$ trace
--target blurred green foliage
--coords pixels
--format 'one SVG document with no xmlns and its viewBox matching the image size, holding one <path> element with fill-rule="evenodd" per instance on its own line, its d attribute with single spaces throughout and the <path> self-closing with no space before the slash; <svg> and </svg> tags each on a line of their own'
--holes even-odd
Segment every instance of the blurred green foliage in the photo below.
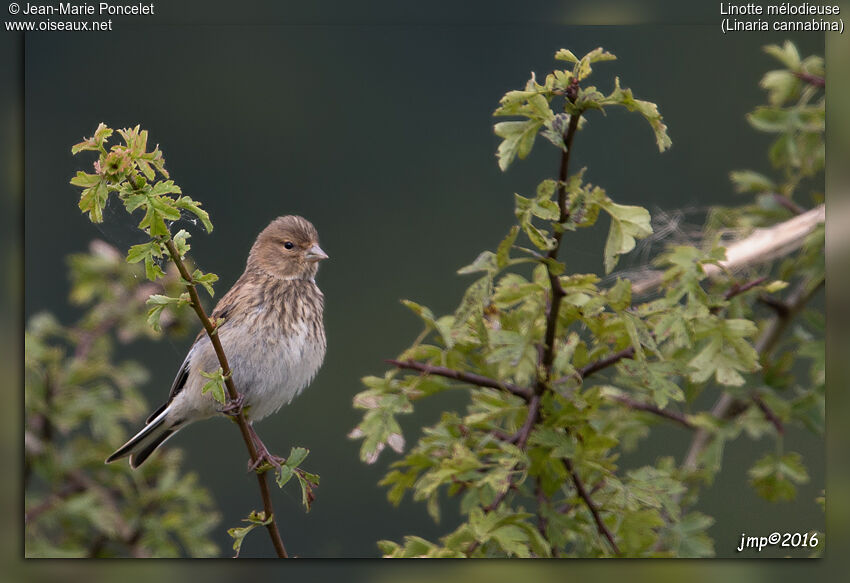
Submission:
<svg viewBox="0 0 850 583">
<path fill-rule="evenodd" d="M 363 378 L 366 389 L 355 397 L 353 405 L 365 414 L 350 436 L 362 440 L 361 459 L 372 464 L 386 447 L 404 453 L 405 440 L 396 416 L 412 412 L 416 401 L 453 389 L 468 393 L 466 411 L 445 411 L 381 481 L 394 505 L 409 491 L 439 521 L 446 496 L 460 498 L 460 524 L 436 543 L 410 534 L 402 542 L 380 541 L 385 557 L 619 556 L 705 557 L 715 553 L 707 531 L 714 519 L 692 509 L 701 491 L 722 469 L 723 449 L 740 437 L 772 437 L 768 452 L 749 472 L 752 486 L 770 501 L 794 499 L 797 484 L 809 480 L 801 455 L 785 450 L 784 427 L 793 423 L 823 434 L 824 403 L 823 316 L 805 305 L 823 284 L 823 227 L 814 230 L 798 251 L 734 272 L 724 269 L 711 278 L 705 269 L 726 260 L 726 244 L 761 227 L 778 224 L 820 202 L 817 191 L 802 202 L 797 187 L 823 170 L 823 128 L 822 59 L 800 59 L 791 43 L 767 48 L 785 67 L 764 77 L 769 103 L 749 116 L 754 129 L 778 134 L 769 156 L 780 177 L 775 180 L 746 170 L 731 175 L 737 189 L 757 195 L 751 205 L 712 209 L 699 242 L 669 245 L 653 262 L 662 271 L 655 293 L 646 300 L 633 297 L 633 282 L 623 276 L 607 288 L 595 274 L 570 273 L 558 255 L 561 239 L 577 229 L 593 227 L 603 211 L 611 220 L 601 265 L 608 274 L 638 240 L 652 234 L 649 212 L 640 207 L 616 204 L 601 187 L 584 182 L 584 169 L 567 173 L 572 142 L 588 114 L 617 105 L 639 113 L 650 123 L 659 151 L 672 145 L 657 107 L 621 87 L 619 78 L 608 95 L 586 83 L 595 63 L 615 59 L 600 48 L 580 58 L 563 49 L 554 56 L 572 66 L 504 95 L 495 115 L 523 118 L 495 124 L 495 133 L 502 139 L 497 155 L 502 171 L 529 155 L 539 134 L 563 153 L 559 178 L 542 180 L 532 197 L 515 195 L 516 224 L 495 251 L 485 251 L 458 273 L 478 275 L 453 314 L 438 316 L 425 306 L 404 302 L 425 324 L 421 335 L 391 363 L 396 366 L 383 375 Z M 624 470 L 618 463 L 621 453 L 639 447 L 657 422 L 673 423 L 692 444 L 684 463 L 662 455 L 652 464 Z M 700 394 L 714 394 L 723 405 L 703 410 Z M 521 231 L 531 246 L 520 244 Z"/>
<path fill-rule="evenodd" d="M 153 291 L 172 292 L 182 287 L 175 269 L 168 269 L 160 283 L 137 284 L 144 272 L 140 265 L 127 264 L 118 250 L 101 241 L 92 242 L 90 253 L 70 255 L 71 302 L 84 310 L 78 322 L 65 326 L 48 313 L 36 314 L 27 325 L 25 343 L 25 554 L 29 557 L 138 557 L 215 556 L 218 550 L 209 537 L 218 520 L 209 491 L 198 483 L 196 475 L 181 471 L 182 451 L 172 447 L 135 472 L 129 472 L 125 464 L 104 465 L 105 458 L 128 437 L 126 427 L 139 423 L 149 409 L 138 389 L 148 376 L 146 369 L 134 361 L 114 362 L 116 341 L 124 344 L 188 331 L 190 314 L 186 309 L 169 310 L 162 315 L 163 331 L 155 331 L 146 324 L 146 299 Z"/>
</svg>

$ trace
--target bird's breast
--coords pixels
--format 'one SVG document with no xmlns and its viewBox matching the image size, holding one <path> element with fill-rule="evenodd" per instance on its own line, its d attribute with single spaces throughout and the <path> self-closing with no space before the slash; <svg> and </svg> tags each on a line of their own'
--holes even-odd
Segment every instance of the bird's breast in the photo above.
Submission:
<svg viewBox="0 0 850 583">
<path fill-rule="evenodd" d="M 275 412 L 282 406 L 292 401 L 313 379 L 321 366 L 326 350 L 326 339 L 321 321 L 295 320 L 278 329 L 276 333 L 252 334 L 250 340 L 243 344 L 238 364 L 233 365 L 234 379 L 238 390 L 245 394 L 249 417 L 253 420 L 261 419 Z"/>
</svg>

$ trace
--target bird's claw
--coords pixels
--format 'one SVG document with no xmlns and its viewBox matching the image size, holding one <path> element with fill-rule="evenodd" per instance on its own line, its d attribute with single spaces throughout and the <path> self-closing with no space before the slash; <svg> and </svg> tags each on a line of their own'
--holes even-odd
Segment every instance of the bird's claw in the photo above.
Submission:
<svg viewBox="0 0 850 583">
<path fill-rule="evenodd" d="M 226 404 L 218 411 L 221 413 L 233 417 L 237 417 L 242 411 L 244 403 L 244 395 L 240 393 L 235 400 L 228 400 Z"/>
<path fill-rule="evenodd" d="M 249 462 L 249 472 L 257 472 L 264 464 L 268 464 L 275 469 L 276 473 L 281 473 L 281 464 L 287 460 L 285 459 L 270 453 L 262 444 L 258 449 L 257 459 L 253 462 Z"/>
</svg>

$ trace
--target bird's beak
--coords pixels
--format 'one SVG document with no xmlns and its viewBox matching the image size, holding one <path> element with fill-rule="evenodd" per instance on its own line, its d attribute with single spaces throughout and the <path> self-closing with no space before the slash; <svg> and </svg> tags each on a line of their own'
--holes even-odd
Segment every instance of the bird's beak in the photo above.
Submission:
<svg viewBox="0 0 850 583">
<path fill-rule="evenodd" d="M 314 244 L 307 250 L 306 257 L 307 260 L 313 262 L 317 262 L 328 258 L 328 255 L 320 248 L 318 244 Z"/>
</svg>

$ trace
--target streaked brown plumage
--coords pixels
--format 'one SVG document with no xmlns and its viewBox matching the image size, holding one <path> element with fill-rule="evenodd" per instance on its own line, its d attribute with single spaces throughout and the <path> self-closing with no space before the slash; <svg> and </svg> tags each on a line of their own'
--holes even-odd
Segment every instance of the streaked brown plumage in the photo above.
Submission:
<svg viewBox="0 0 850 583">
<path fill-rule="evenodd" d="M 321 365 L 327 347 L 323 325 L 323 295 L 314 281 L 319 261 L 328 257 L 319 246 L 317 232 L 311 223 L 301 217 L 291 215 L 277 218 L 259 234 L 250 252 L 244 273 L 218 303 L 210 316 L 225 319 L 217 331 L 230 365 L 236 390 L 244 397 L 243 405 L 246 418 L 252 423 L 273 413 L 296 396 L 309 384 Z M 192 422 L 220 413 L 220 405 L 201 390 L 207 379 L 200 373 L 218 370 L 219 364 L 207 334 L 202 331 L 195 340 L 174 381 L 168 400 L 148 418 L 145 427 L 107 459 L 107 463 L 129 455 L 131 467 L 137 467 L 158 447 L 178 430 Z"/>
</svg>

